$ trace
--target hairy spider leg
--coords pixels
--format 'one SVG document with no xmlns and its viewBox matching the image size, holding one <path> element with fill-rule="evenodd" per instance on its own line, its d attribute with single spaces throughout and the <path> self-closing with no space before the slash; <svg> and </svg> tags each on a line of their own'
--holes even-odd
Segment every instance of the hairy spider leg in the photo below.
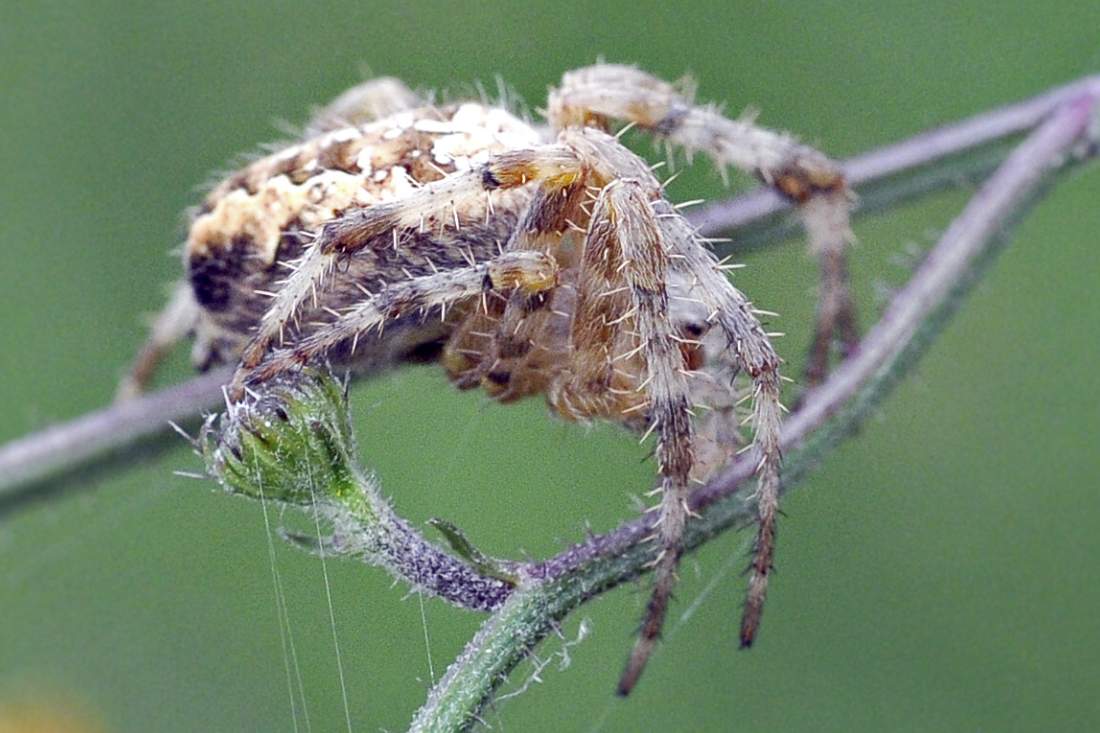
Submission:
<svg viewBox="0 0 1100 733">
<path fill-rule="evenodd" d="M 189 283 L 179 280 L 174 286 L 169 301 L 155 317 L 150 327 L 149 335 L 139 350 L 126 374 L 119 382 L 115 398 L 119 401 L 135 398 L 144 392 L 156 372 L 157 367 L 176 345 L 194 329 L 199 319 L 199 307 L 195 301 Z"/>
<path fill-rule="evenodd" d="M 665 239 L 673 253 L 673 268 L 692 280 L 692 293 L 702 300 L 711 313 L 710 318 L 721 327 L 741 369 L 751 378 L 753 385 L 753 442 L 758 460 L 755 497 L 757 504 L 757 532 L 750 569 L 750 579 L 739 636 L 743 647 L 751 646 L 759 626 L 767 591 L 768 577 L 773 567 L 780 478 L 781 454 L 779 444 L 782 416 L 780 367 L 782 362 L 757 318 L 751 303 L 732 285 L 710 251 L 699 242 L 694 229 L 672 206 L 663 200 L 655 204 Z"/>
<path fill-rule="evenodd" d="M 657 433 L 656 455 L 661 476 L 660 501 L 656 526 L 661 549 L 656 562 L 654 584 L 643 623 L 618 688 L 620 694 L 628 694 L 636 682 L 661 632 L 683 550 L 683 534 L 688 512 L 686 503 L 694 460 L 691 395 L 679 339 L 669 316 L 669 302 L 666 284 L 669 265 L 660 230 L 646 190 L 634 179 L 620 179 L 603 188 L 595 203 L 586 248 L 607 252 L 609 256 L 592 258 L 626 282 L 640 349 L 646 364 L 645 392 L 650 429 Z"/>
<path fill-rule="evenodd" d="M 250 380 L 257 382 L 267 381 L 282 373 L 319 359 L 336 346 L 350 339 L 354 340 L 372 329 L 382 330 L 386 322 L 411 313 L 425 314 L 432 308 L 444 308 L 488 291 L 507 292 L 516 291 L 531 295 L 550 289 L 556 284 L 557 266 L 551 258 L 535 252 L 505 253 L 484 263 L 389 284 L 379 292 L 348 308 L 333 322 L 325 324 L 290 348 L 274 350 L 250 375 Z"/>
<path fill-rule="evenodd" d="M 593 124 L 606 126 L 609 119 L 625 120 L 685 150 L 689 156 L 700 150 L 709 156 L 723 175 L 729 165 L 755 175 L 796 204 L 807 233 L 810 252 L 820 260 L 821 280 L 815 337 L 805 375 L 808 388 L 817 385 L 826 375 L 832 343 L 839 336 L 842 355 L 853 351 L 858 342 L 854 305 L 850 296 L 846 262 L 847 247 L 855 240 L 849 224 L 853 197 L 838 165 L 821 153 L 788 135 L 757 126 L 751 117 L 735 120 L 725 117 L 716 105 L 695 105 L 689 92 L 628 65 L 599 64 L 565 73 L 560 88 L 551 92 L 548 108 L 549 121 L 557 128 Z"/>
<path fill-rule="evenodd" d="M 841 358 L 846 358 L 857 350 L 860 338 L 855 307 L 849 286 L 847 247 L 852 238 L 845 209 L 832 203 L 831 198 L 837 194 L 827 194 L 807 200 L 800 209 L 807 230 L 811 232 L 810 239 L 825 242 L 816 249 L 821 273 L 821 283 L 815 320 L 815 330 L 804 372 L 805 387 L 812 388 L 822 383 L 828 374 L 831 354 L 834 342 L 838 345 Z M 847 237 L 838 235 L 847 231 Z"/>
</svg>

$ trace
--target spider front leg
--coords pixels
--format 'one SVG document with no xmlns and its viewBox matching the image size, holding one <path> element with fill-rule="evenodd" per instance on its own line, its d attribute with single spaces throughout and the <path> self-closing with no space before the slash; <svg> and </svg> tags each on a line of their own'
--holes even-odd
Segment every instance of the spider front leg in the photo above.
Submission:
<svg viewBox="0 0 1100 733">
<path fill-rule="evenodd" d="M 549 103 L 550 121 L 557 127 L 596 123 L 605 125 L 608 119 L 623 119 L 686 150 L 689 155 L 699 150 L 709 155 L 722 173 L 729 165 L 753 174 L 797 205 L 808 236 L 810 252 L 820 260 L 821 274 L 816 333 L 804 378 L 809 388 L 818 384 L 826 374 L 833 341 L 839 340 L 842 355 L 852 352 L 858 343 L 855 309 L 849 291 L 846 260 L 848 247 L 854 239 L 849 222 L 853 197 L 838 166 L 823 154 L 788 135 L 761 128 L 750 119 L 729 120 L 714 105 L 700 106 L 674 85 L 629 66 L 600 64 L 564 74 L 561 88 L 552 93 Z"/>
<path fill-rule="evenodd" d="M 648 426 L 645 433 L 657 432 L 656 453 L 661 479 L 656 535 L 662 549 L 655 563 L 655 582 L 640 632 L 618 685 L 618 693 L 625 696 L 633 689 L 658 639 L 666 615 L 683 549 L 683 534 L 688 512 L 686 503 L 694 461 L 694 437 L 687 367 L 671 317 L 666 283 L 670 265 L 646 187 L 635 179 L 618 179 L 603 187 L 594 204 L 586 238 L 581 282 L 603 281 L 609 285 L 621 282 L 630 306 L 626 314 L 634 328 L 635 348 L 618 354 L 608 347 L 608 330 L 615 331 L 601 302 L 616 287 L 593 293 L 591 286 L 580 288 L 574 332 L 574 362 L 567 403 L 580 402 L 603 374 L 605 390 L 609 390 L 614 362 L 640 355 L 645 364 L 644 379 L 634 390 L 646 398 L 639 403 L 636 396 L 612 394 L 631 411 L 643 407 Z"/>
<path fill-rule="evenodd" d="M 382 330 L 387 322 L 412 313 L 425 314 L 438 306 L 444 315 L 447 307 L 489 291 L 504 292 L 519 291 L 529 296 L 551 289 L 557 282 L 557 265 L 550 257 L 534 252 L 516 252 L 503 254 L 487 262 L 392 284 L 342 312 L 336 320 L 319 328 L 292 347 L 273 351 L 249 376 L 249 382 L 261 383 L 299 366 L 316 361 L 340 344 L 351 340 L 351 352 L 355 351 L 356 339 L 373 329 Z"/>
<path fill-rule="evenodd" d="M 709 320 L 720 325 L 738 366 L 753 380 L 753 409 L 751 420 L 754 430 L 753 445 L 758 461 L 756 468 L 757 535 L 750 565 L 750 578 L 740 631 L 741 647 L 751 647 L 758 630 L 766 598 L 769 575 L 773 567 L 780 481 L 781 454 L 779 444 L 782 415 L 780 366 L 782 362 L 757 318 L 751 303 L 731 283 L 713 256 L 698 239 L 690 224 L 669 204 L 663 200 L 655 203 L 662 232 L 672 254 L 673 267 L 692 283 L 691 291 L 710 311 Z"/>
</svg>

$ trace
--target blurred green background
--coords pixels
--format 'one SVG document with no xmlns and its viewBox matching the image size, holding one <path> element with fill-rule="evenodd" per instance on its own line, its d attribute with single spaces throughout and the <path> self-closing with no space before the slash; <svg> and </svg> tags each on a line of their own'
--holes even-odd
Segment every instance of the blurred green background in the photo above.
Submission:
<svg viewBox="0 0 1100 733">
<path fill-rule="evenodd" d="M 205 3 L 4 1 L 0 2 L 0 376 L 0 441 L 104 405 L 143 332 L 138 315 L 157 309 L 180 265 L 168 251 L 182 239 L 181 211 L 197 199 L 196 187 L 241 152 L 281 136 L 276 120 L 303 121 L 308 110 L 373 71 L 436 89 L 502 75 L 535 108 L 564 69 L 605 56 L 675 78 L 690 70 L 700 81 L 701 97 L 760 107 L 764 124 L 789 128 L 840 157 L 1027 95 L 1100 68 L 1100 6 L 1094 2 L 604 3 Z M 1100 489 L 1097 277 L 1100 273 L 1100 172 L 1093 167 L 1066 180 L 1028 217 L 1017 238 L 924 361 L 858 437 L 839 450 L 786 502 L 778 566 L 762 636 L 751 654 L 736 650 L 741 537 L 725 536 L 688 561 L 665 643 L 630 701 L 613 699 L 612 690 L 644 600 L 641 584 L 606 596 L 576 613 L 565 633 L 588 617 L 593 633 L 568 651 L 573 666 L 486 713 L 499 730 L 1081 730 L 1100 727 Z M 258 506 L 219 495 L 212 485 L 172 475 L 199 465 L 180 440 L 173 450 L 141 456 L 71 482 L 69 494 L 0 518 L 0 703 L 65 707 L 108 731 L 293 730 L 263 519 Z M 494 555 L 542 557 L 583 536 L 585 522 L 603 530 L 634 514 L 631 496 L 648 487 L 654 469 L 631 438 L 605 426 L 587 430 L 549 420 L 539 400 L 508 408 L 450 389 L 438 369 L 416 367 L 355 387 L 353 399 L 362 452 L 405 517 L 448 517 Z M 343 561 L 329 566 L 354 729 L 400 730 L 481 619 L 429 599 L 422 606 L 378 571 Z M 280 544 L 277 551 L 313 731 L 342 730 L 344 717 L 320 564 Z M 928 246 L 968 197 L 959 190 L 859 222 L 854 271 L 865 320 L 882 306 L 877 291 L 904 281 L 906 251 Z M 796 374 L 807 339 L 816 276 L 799 242 L 749 254 L 738 283 L 763 307 L 781 312 L 781 349 Z M 718 177 L 704 164 L 672 187 L 679 199 L 724 196 Z M 190 374 L 182 349 L 164 377 L 167 383 Z M 540 656 L 561 652 L 561 640 L 550 640 Z"/>
</svg>

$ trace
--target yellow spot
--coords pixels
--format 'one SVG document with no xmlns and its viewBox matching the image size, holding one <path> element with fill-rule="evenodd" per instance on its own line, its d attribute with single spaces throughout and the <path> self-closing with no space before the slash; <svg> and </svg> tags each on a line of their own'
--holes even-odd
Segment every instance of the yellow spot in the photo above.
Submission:
<svg viewBox="0 0 1100 733">
<path fill-rule="evenodd" d="M 92 716 L 74 706 L 53 701 L 38 700 L 34 702 L 8 703 L 0 703 L 0 733 L 102 733 L 106 729 Z"/>
</svg>

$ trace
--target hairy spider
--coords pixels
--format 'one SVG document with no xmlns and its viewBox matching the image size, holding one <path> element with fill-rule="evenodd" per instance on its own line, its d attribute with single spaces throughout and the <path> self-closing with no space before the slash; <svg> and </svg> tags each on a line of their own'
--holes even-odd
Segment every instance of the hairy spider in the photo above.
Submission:
<svg viewBox="0 0 1100 733">
<path fill-rule="evenodd" d="M 779 478 L 780 362 L 751 304 L 731 283 L 705 243 L 666 198 L 649 165 L 608 132 L 611 120 L 623 120 L 676 146 L 710 155 L 720 170 L 733 166 L 753 173 L 801 206 L 812 250 L 822 256 L 824 289 L 818 331 L 826 360 L 835 323 L 846 329 L 850 313 L 843 281 L 850 197 L 838 167 L 817 151 L 747 120 L 727 120 L 716 107 L 695 105 L 685 84 L 669 84 L 632 67 L 602 64 L 567 73 L 549 98 L 546 130 L 530 125 L 505 109 L 481 103 L 430 105 L 394 79 L 378 79 L 354 87 L 316 114 L 303 140 L 246 166 L 213 188 L 193 216 L 185 250 L 187 273 L 120 391 L 139 391 L 165 350 L 188 331 L 197 333 L 193 357 L 199 367 L 240 360 L 229 394 L 238 401 L 276 375 L 324 357 L 363 370 L 413 359 L 439 359 L 458 387 L 481 387 L 501 402 L 543 392 L 553 412 L 569 420 L 608 419 L 646 436 L 656 432 L 660 503 L 654 531 L 662 548 L 642 629 L 618 687 L 623 695 L 633 687 L 659 635 L 680 559 L 689 483 L 707 478 L 739 447 L 733 379 L 740 372 L 751 381 L 753 448 L 758 454 L 758 527 L 741 630 L 742 645 L 751 645 L 759 623 L 773 557 Z M 696 419 L 695 406 L 710 410 Z"/>
</svg>

